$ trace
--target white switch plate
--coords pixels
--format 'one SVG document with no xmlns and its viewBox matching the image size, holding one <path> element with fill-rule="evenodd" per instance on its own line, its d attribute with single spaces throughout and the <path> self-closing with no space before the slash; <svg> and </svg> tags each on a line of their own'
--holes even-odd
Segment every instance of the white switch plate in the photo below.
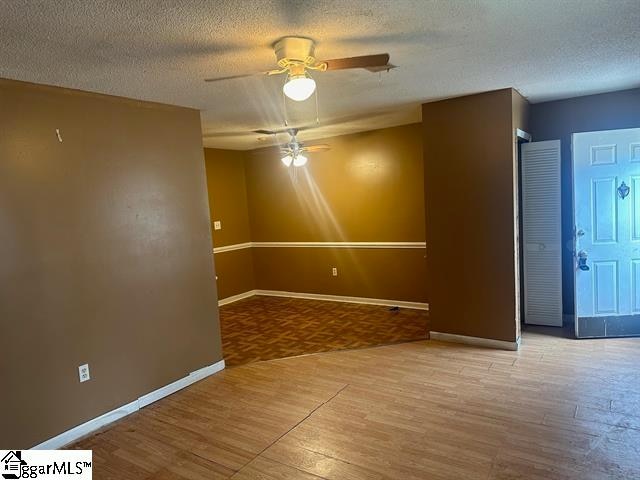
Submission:
<svg viewBox="0 0 640 480">
<path fill-rule="evenodd" d="M 89 365 L 85 364 L 78 367 L 79 377 L 80 383 L 90 380 L 90 376 Z"/>
<path fill-rule="evenodd" d="M 214 221 L 214 230 L 221 230 L 221 221 Z"/>
<path fill-rule="evenodd" d="M 332 270 L 332 276 L 338 276 L 338 274 L 337 267 L 333 267 Z"/>
</svg>

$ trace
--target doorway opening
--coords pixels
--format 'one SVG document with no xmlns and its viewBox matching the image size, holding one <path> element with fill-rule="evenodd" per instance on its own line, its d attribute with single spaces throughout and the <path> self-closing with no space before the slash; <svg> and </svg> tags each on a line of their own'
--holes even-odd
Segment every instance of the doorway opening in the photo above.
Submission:
<svg viewBox="0 0 640 480">
<path fill-rule="evenodd" d="M 560 140 L 533 142 L 531 136 L 527 132 L 517 131 L 518 193 L 518 229 L 520 305 L 520 330 L 558 337 L 573 338 L 573 326 L 569 319 L 563 315 L 562 302 L 562 274 L 561 261 L 562 251 L 561 228 L 562 224 L 561 215 Z"/>
</svg>

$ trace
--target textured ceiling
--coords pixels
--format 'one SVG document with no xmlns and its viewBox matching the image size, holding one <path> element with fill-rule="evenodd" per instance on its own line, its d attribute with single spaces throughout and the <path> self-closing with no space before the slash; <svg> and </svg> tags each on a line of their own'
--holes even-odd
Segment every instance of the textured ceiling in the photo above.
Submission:
<svg viewBox="0 0 640 480">
<path fill-rule="evenodd" d="M 203 78 L 267 70 L 274 67 L 273 41 L 285 35 L 309 36 L 317 41 L 316 56 L 321 59 L 387 52 L 398 69 L 379 75 L 360 70 L 318 73 L 320 127 L 300 134 L 305 139 L 418 121 L 420 102 L 512 86 L 533 102 L 640 86 L 640 0 L 386 0 L 315 1 L 275 0 L 270 1 L 210 0 L 92 0 L 0 0 L 0 77 L 10 78 L 185 106 L 201 109 L 205 145 L 226 148 L 254 148 L 270 142 L 261 135 L 243 133 L 258 128 L 276 128 L 282 125 L 282 77 L 254 78 L 207 84 Z M 315 117 L 315 102 L 309 101 L 289 114 L 296 123 L 311 123 Z"/>
</svg>

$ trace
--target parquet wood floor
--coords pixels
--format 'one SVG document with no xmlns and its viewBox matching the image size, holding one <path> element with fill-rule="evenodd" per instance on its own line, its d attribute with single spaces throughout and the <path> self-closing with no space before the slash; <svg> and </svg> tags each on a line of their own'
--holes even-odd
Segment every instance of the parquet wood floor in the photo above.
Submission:
<svg viewBox="0 0 640 480">
<path fill-rule="evenodd" d="M 509 352 L 431 341 L 422 341 L 363 349 L 333 352 L 249 364 L 227 369 L 140 411 L 107 429 L 74 445 L 94 450 L 94 479 L 139 480 L 260 479 L 264 480 L 449 479 L 640 479 L 640 339 L 571 340 L 525 331 L 520 352 Z"/>
<path fill-rule="evenodd" d="M 422 310 L 404 309 L 390 311 L 389 307 L 382 306 L 264 296 L 256 296 L 220 307 L 220 317 L 224 358 L 228 367 L 260 360 L 266 360 L 327 351 L 350 349 L 426 339 L 428 331 L 428 313 Z"/>
</svg>

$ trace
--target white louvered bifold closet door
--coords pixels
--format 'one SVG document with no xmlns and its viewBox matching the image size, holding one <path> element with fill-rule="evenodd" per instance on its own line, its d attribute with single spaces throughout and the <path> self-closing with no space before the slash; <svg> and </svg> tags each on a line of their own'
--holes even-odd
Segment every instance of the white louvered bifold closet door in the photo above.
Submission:
<svg viewBox="0 0 640 480">
<path fill-rule="evenodd" d="M 560 140 L 521 144 L 522 194 L 523 251 L 525 318 L 525 323 L 539 325 L 562 326 L 562 294 L 561 183 L 560 160 Z"/>
</svg>

